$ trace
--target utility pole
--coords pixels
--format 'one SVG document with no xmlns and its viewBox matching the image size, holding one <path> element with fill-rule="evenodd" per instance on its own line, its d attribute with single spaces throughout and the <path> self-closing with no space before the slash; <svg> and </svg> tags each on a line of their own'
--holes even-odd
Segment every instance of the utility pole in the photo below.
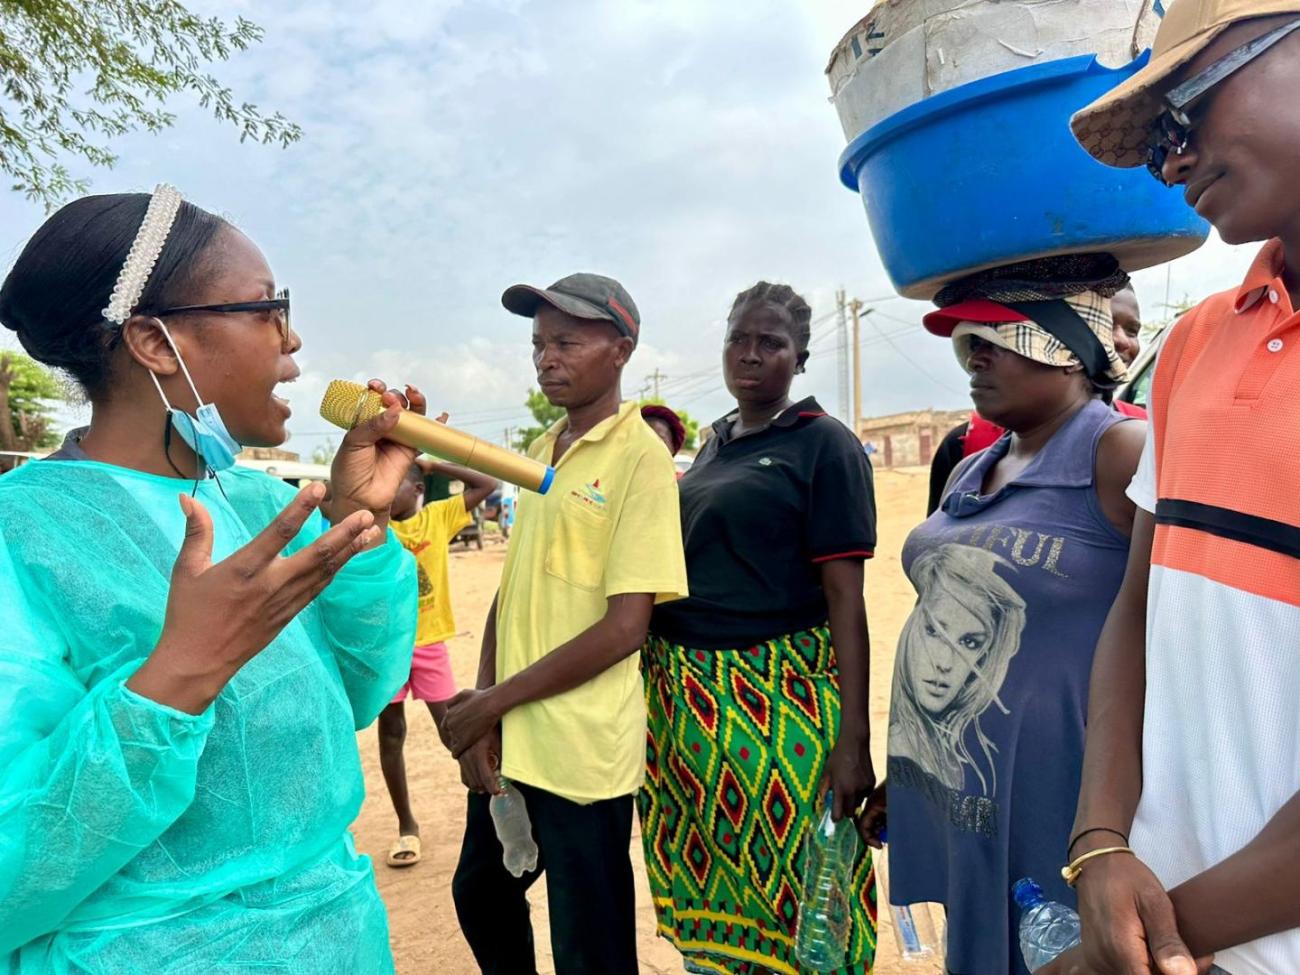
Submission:
<svg viewBox="0 0 1300 975">
<path fill-rule="evenodd" d="M 653 383 L 653 397 L 660 400 L 660 383 L 670 377 L 662 373 L 657 366 L 655 371 L 646 377 L 648 385 Z"/>
<path fill-rule="evenodd" d="M 840 417 L 852 425 L 849 380 L 848 316 L 845 292 L 842 288 L 836 291 L 837 315 L 837 380 Z"/>
<path fill-rule="evenodd" d="M 856 298 L 847 303 L 852 316 L 852 388 L 853 412 L 850 427 L 856 436 L 858 432 L 862 416 L 861 397 L 861 355 L 860 312 L 864 306 L 863 302 Z"/>
</svg>

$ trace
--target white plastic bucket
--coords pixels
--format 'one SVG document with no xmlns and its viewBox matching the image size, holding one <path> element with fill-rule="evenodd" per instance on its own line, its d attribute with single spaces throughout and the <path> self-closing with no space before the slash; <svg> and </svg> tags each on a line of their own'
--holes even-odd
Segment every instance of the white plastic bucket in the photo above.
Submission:
<svg viewBox="0 0 1300 975">
<path fill-rule="evenodd" d="M 848 142 L 887 117 L 930 96 L 982 78 L 1045 61 L 1095 53 L 1102 64 L 1113 67 L 1124 66 L 1150 45 L 1159 23 L 1160 0 L 881 0 L 849 31 L 832 52 L 827 71 L 835 106 Z"/>
</svg>

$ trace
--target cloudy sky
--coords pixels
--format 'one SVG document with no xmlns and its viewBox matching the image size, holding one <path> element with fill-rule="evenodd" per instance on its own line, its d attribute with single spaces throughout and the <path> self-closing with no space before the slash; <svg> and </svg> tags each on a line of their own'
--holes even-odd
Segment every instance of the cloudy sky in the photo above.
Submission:
<svg viewBox="0 0 1300 975">
<path fill-rule="evenodd" d="M 304 127 L 304 139 L 287 150 L 245 144 L 188 100 L 177 99 L 178 126 L 161 136 L 133 135 L 114 144 L 122 159 L 116 170 L 88 172 L 95 191 L 145 190 L 162 180 L 242 227 L 267 253 L 279 281 L 293 289 L 295 322 L 305 339 L 302 380 L 293 389 L 292 449 L 307 453 L 329 433 L 315 411 L 326 380 L 335 376 L 416 382 L 457 424 L 494 440 L 529 418 L 522 404 L 532 379 L 527 323 L 503 312 L 498 295 L 517 281 L 543 285 L 579 269 L 621 278 L 641 308 L 644 338 L 625 378 L 625 393 L 634 396 L 657 368 L 666 399 L 709 420 L 728 409 L 719 363 L 723 320 L 735 293 L 762 277 L 789 282 L 809 298 L 816 320 L 813 361 L 799 388 L 840 412 L 832 315 L 839 286 L 877 308 L 864 325 L 864 413 L 968 405 L 964 378 L 947 344 L 915 329 L 925 305 L 895 298 L 874 249 L 859 199 L 837 183 L 836 161 L 844 142 L 822 73 L 832 46 L 869 6 L 868 0 L 714 0 L 372 0 L 204 0 L 191 7 L 224 16 L 243 14 L 266 28 L 265 42 L 216 71 L 239 97 L 285 113 Z M 1213 242 L 1192 257 L 1136 278 L 1148 317 L 1160 317 L 1167 291 L 1175 301 L 1233 285 L 1253 253 Z M 0 196 L 0 262 L 7 266 L 43 217 L 38 208 L 9 192 Z"/>
</svg>

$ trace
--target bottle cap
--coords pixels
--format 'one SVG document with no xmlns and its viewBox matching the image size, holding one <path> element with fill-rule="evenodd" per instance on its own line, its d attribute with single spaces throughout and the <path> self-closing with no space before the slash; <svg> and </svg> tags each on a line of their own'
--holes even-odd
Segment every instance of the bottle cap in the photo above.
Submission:
<svg viewBox="0 0 1300 975">
<path fill-rule="evenodd" d="M 1013 884 L 1012 893 L 1015 901 L 1022 910 L 1026 910 L 1045 901 L 1044 893 L 1040 885 L 1030 878 L 1024 878 Z"/>
</svg>

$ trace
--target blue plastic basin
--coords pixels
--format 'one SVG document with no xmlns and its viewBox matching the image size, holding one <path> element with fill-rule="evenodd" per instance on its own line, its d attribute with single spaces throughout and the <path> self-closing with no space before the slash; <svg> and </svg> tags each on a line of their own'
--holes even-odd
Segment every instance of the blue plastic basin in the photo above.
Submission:
<svg viewBox="0 0 1300 975">
<path fill-rule="evenodd" d="M 840 156 L 840 181 L 861 194 L 878 251 L 897 290 L 908 297 L 929 298 L 944 284 L 976 270 L 1052 254 L 1109 251 L 1129 270 L 1156 265 L 1193 251 L 1204 241 L 1210 228 L 1183 201 L 1181 189 L 1162 187 L 1144 168 L 1121 170 L 1100 165 L 1077 144 L 1067 123 L 1074 112 L 1137 71 L 1150 58 L 1147 53 L 1118 70 L 1105 67 L 1088 55 L 1042 63 L 988 77 L 930 97 L 890 116 L 856 138 Z"/>
</svg>

